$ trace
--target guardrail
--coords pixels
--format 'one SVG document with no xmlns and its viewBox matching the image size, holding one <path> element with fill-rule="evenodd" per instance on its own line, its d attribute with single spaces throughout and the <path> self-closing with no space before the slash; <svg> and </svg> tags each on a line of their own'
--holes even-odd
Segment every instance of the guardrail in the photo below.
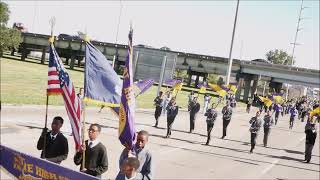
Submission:
<svg viewBox="0 0 320 180">
<path fill-rule="evenodd" d="M 233 59 L 233 63 L 235 64 L 244 65 L 253 65 L 283 69 L 291 71 L 305 72 L 312 73 L 318 73 L 319 75 L 320 71 L 319 70 L 303 68 L 289 66 L 287 65 L 275 64 L 250 61 L 241 60 L 237 59 Z M 165 50 L 149 47 L 143 47 L 147 49 L 152 49 L 162 51 L 174 53 L 177 53 L 178 57 L 182 57 L 200 59 L 200 61 L 204 60 L 211 61 L 219 62 L 228 63 L 228 58 L 213 56 L 205 55 L 190 53 L 175 51 L 169 50 Z M 92 40 L 91 43 L 95 45 L 105 46 L 118 48 L 125 49 L 127 48 L 127 45 L 111 43 Z M 60 39 L 56 36 L 54 37 L 59 41 L 63 40 L 61 41 L 75 42 L 84 43 L 84 40 L 70 37 L 71 38 L 60 38 Z M 22 36 L 40 37 L 41 38 L 49 39 L 50 36 L 48 35 L 32 33 L 22 33 Z"/>
<path fill-rule="evenodd" d="M 303 68 L 298 67 L 294 67 L 286 65 L 266 63 L 259 62 L 247 61 L 241 61 L 241 65 L 253 65 L 269 67 L 275 68 L 284 69 L 292 71 L 306 72 L 313 73 L 318 73 L 319 75 L 320 71 L 319 70 Z"/>
</svg>

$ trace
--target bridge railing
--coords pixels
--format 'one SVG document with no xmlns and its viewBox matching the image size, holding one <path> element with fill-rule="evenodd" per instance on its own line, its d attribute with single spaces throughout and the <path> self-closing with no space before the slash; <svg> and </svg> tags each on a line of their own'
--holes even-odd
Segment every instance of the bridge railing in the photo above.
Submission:
<svg viewBox="0 0 320 180">
<path fill-rule="evenodd" d="M 286 69 L 290 71 L 309 72 L 307 73 L 318 73 L 319 75 L 320 71 L 318 70 L 310 69 L 297 67 L 293 67 L 286 65 L 277 64 L 265 63 L 260 62 L 246 61 L 241 61 L 241 65 L 253 65 L 269 67 L 282 69 Z"/>
</svg>

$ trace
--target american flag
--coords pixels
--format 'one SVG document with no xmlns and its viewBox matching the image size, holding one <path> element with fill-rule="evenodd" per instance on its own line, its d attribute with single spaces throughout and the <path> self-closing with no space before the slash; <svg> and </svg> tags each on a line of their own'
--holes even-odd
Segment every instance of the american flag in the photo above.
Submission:
<svg viewBox="0 0 320 180">
<path fill-rule="evenodd" d="M 80 114 L 81 116 L 80 100 L 76 94 L 75 89 L 71 80 L 63 65 L 61 60 L 58 55 L 54 47 L 53 43 L 51 43 L 50 48 L 49 65 L 49 69 L 48 76 L 49 74 L 48 87 L 48 92 L 51 85 L 51 90 L 55 90 L 53 91 L 57 92 L 59 88 L 63 97 L 66 109 L 71 125 L 73 135 L 75 143 L 76 149 L 80 149 L 79 148 L 81 144 L 81 127 Z M 55 77 L 53 78 L 50 79 L 50 77 Z M 50 81 L 53 83 L 49 84 Z"/>
<path fill-rule="evenodd" d="M 48 70 L 48 81 L 47 94 L 50 95 L 60 95 L 62 93 L 62 89 L 60 87 L 60 82 L 56 66 L 55 67 L 55 62 L 52 57 L 49 61 Z"/>
</svg>

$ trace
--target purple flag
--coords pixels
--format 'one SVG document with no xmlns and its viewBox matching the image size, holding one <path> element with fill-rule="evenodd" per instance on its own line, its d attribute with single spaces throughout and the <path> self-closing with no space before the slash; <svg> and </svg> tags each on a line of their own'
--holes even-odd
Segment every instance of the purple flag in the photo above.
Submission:
<svg viewBox="0 0 320 180">
<path fill-rule="evenodd" d="M 165 81 L 164 84 L 171 86 L 173 86 L 177 84 L 183 82 L 181 80 L 173 79 L 169 79 Z"/>
<path fill-rule="evenodd" d="M 229 83 L 229 85 L 231 85 L 238 86 L 238 83 L 236 82 L 234 83 Z"/>
<path fill-rule="evenodd" d="M 227 86 L 223 85 L 219 86 L 224 90 L 228 92 L 230 90 Z"/>
<path fill-rule="evenodd" d="M 121 102 L 119 112 L 119 139 L 122 144 L 126 147 L 132 149 L 133 149 L 134 142 L 136 137 L 135 121 L 135 117 L 134 113 L 135 109 L 135 99 L 133 85 L 133 77 L 132 66 L 133 52 L 132 39 L 133 31 L 131 27 L 130 27 L 127 58 L 126 58 L 123 76 L 123 85 L 122 89 Z"/>
<path fill-rule="evenodd" d="M 272 96 L 283 96 L 283 93 L 273 93 Z"/>
<path fill-rule="evenodd" d="M 208 88 L 208 85 L 202 83 L 197 85 L 198 88 L 202 88 L 203 87 Z"/>
<path fill-rule="evenodd" d="M 145 79 L 147 80 L 143 80 L 136 82 L 135 83 L 138 88 L 139 88 L 140 92 L 138 93 L 135 94 L 138 95 L 142 94 L 147 91 L 151 86 L 152 88 L 153 83 L 154 85 L 154 80 L 152 79 Z"/>
</svg>

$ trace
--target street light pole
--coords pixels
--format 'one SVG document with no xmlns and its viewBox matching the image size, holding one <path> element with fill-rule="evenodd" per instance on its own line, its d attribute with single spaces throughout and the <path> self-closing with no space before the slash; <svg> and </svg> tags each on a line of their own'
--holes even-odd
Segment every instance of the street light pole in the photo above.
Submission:
<svg viewBox="0 0 320 180">
<path fill-rule="evenodd" d="M 231 44 L 229 55 L 228 68 L 226 76 L 226 85 L 229 85 L 230 80 L 230 76 L 232 68 L 232 61 L 233 61 L 232 57 L 232 53 L 234 38 L 236 26 L 238 13 L 239 1 L 241 0 L 237 0 L 237 4 L 235 17 L 233 29 Z"/>
</svg>

